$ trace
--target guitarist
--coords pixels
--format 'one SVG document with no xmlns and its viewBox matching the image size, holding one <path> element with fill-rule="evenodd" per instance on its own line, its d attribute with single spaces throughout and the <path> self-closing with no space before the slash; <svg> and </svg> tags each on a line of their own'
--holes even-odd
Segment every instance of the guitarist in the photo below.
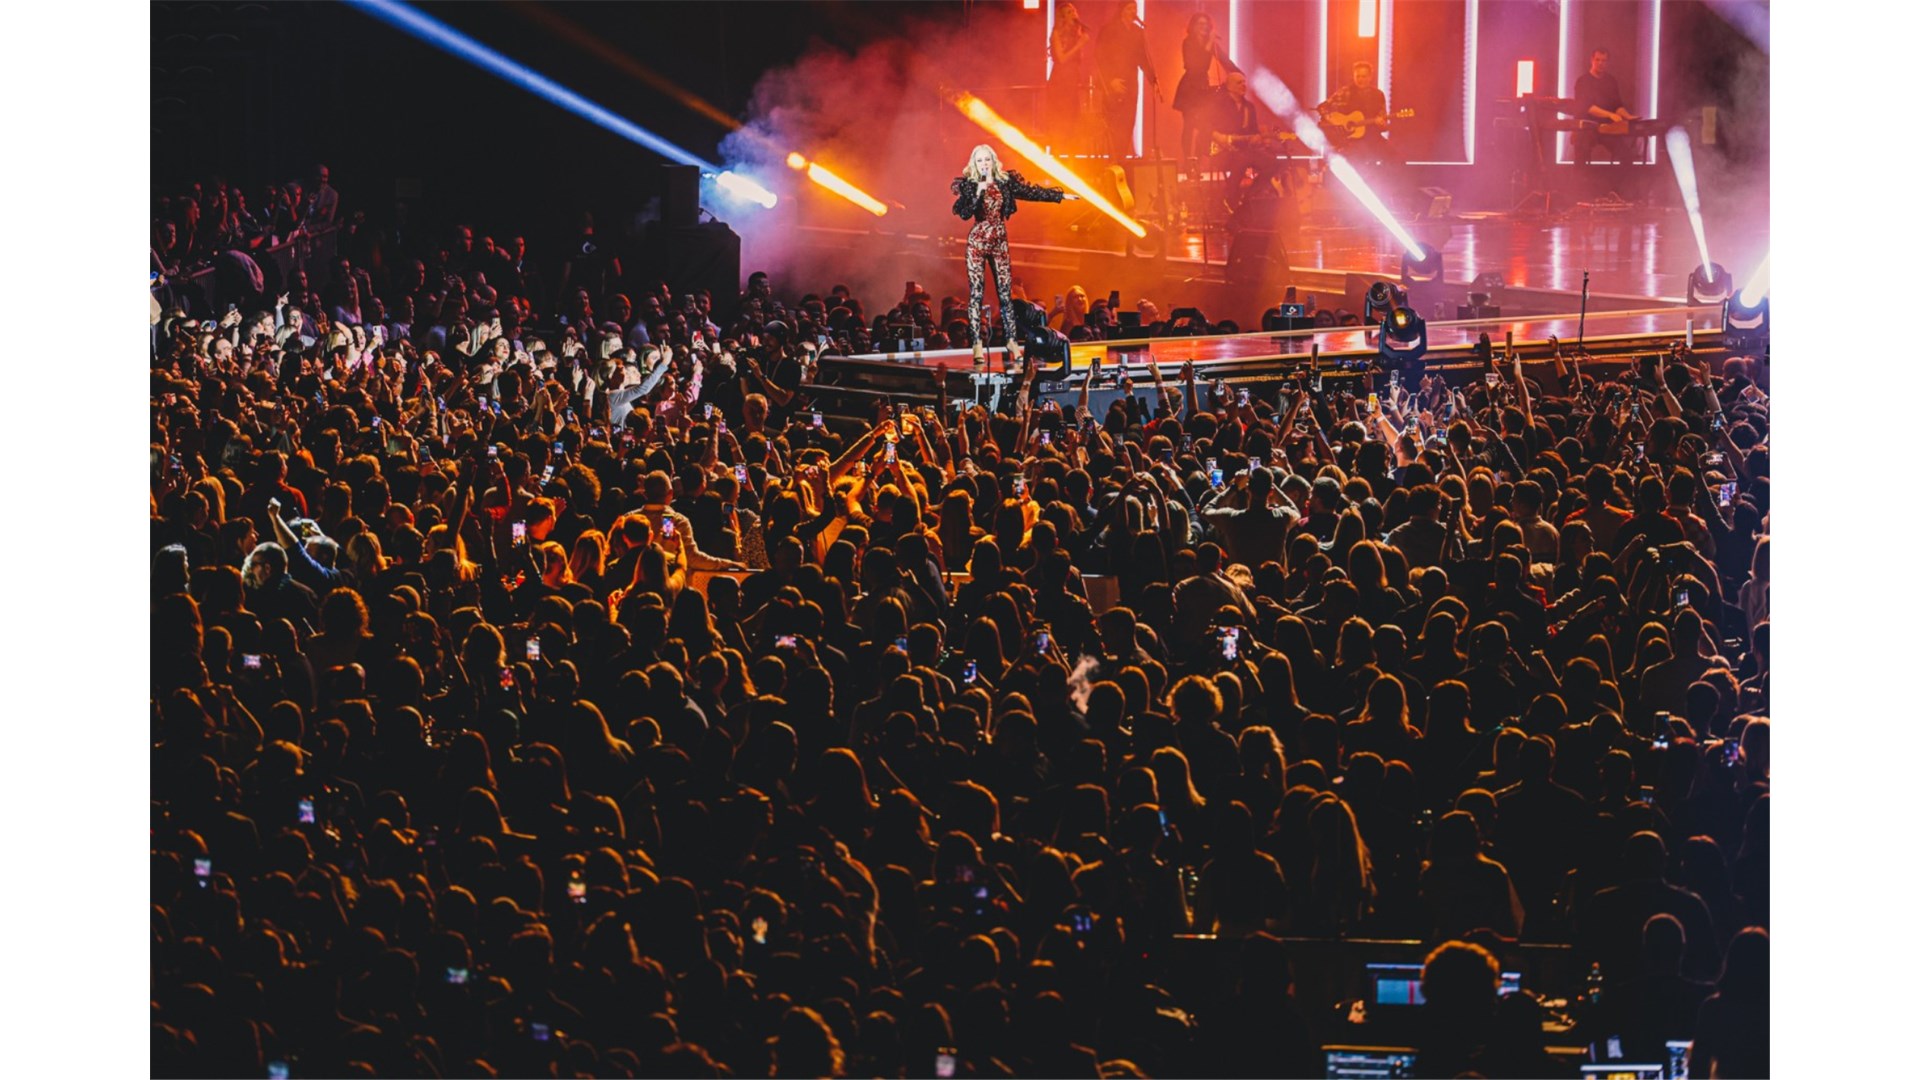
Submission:
<svg viewBox="0 0 1920 1080">
<path fill-rule="evenodd" d="M 1630 152 L 1631 140 L 1625 134 L 1602 135 L 1600 125 L 1626 122 L 1636 119 L 1626 108 L 1618 80 L 1608 72 L 1609 51 L 1602 46 L 1591 53 L 1589 72 L 1579 77 L 1574 88 L 1574 115 L 1582 121 L 1571 137 L 1575 160 L 1583 164 L 1590 163 L 1595 148 L 1605 148 L 1610 159 L 1616 163 L 1625 160 Z"/>
<path fill-rule="evenodd" d="M 1284 177 L 1276 162 L 1276 153 L 1272 147 L 1257 145 L 1261 133 L 1255 103 L 1248 92 L 1248 81 L 1245 74 L 1236 70 L 1228 74 L 1220 87 L 1213 91 L 1209 129 L 1214 150 L 1216 167 L 1230 174 L 1227 200 L 1236 214 L 1249 195 L 1278 172 Z M 1250 183 L 1245 180 L 1249 169 L 1254 174 Z"/>
<path fill-rule="evenodd" d="M 1374 85 L 1375 71 L 1372 63 L 1362 60 L 1353 65 L 1351 83 L 1339 89 L 1316 108 L 1322 120 L 1334 114 L 1360 114 L 1366 127 L 1365 134 L 1356 140 L 1350 137 L 1344 127 L 1322 125 L 1331 143 L 1351 161 L 1378 164 L 1394 160 L 1393 152 L 1384 134 L 1390 117 L 1386 95 Z"/>
</svg>

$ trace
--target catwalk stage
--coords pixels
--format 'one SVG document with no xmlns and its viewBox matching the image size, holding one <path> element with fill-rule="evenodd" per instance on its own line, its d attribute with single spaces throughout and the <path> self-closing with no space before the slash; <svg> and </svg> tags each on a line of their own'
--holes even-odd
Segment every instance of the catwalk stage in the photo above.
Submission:
<svg viewBox="0 0 1920 1080">
<path fill-rule="evenodd" d="M 1284 333 L 1258 332 L 1200 337 L 1139 338 L 1075 343 L 1071 346 L 1072 371 L 1083 375 L 1097 360 L 1104 371 L 1127 369 L 1138 378 L 1150 378 L 1146 367 L 1158 363 L 1169 380 L 1175 378 L 1181 364 L 1190 361 L 1213 377 L 1256 373 L 1263 365 L 1289 370 L 1318 356 L 1326 363 L 1378 354 L 1378 329 L 1350 327 Z M 1537 352 L 1557 336 L 1570 356 L 1582 337 L 1582 321 L 1578 312 L 1510 319 L 1427 321 L 1427 356 L 1450 360 L 1467 360 L 1483 334 L 1501 349 L 1510 331 L 1516 346 Z M 1718 339 L 1720 306 L 1675 306 L 1589 313 L 1584 321 L 1584 347 L 1600 355 L 1615 352 L 1618 345 L 1652 339 Z M 952 372 L 972 371 L 971 349 L 862 354 L 852 360 L 906 364 Z M 1005 350 L 993 350 L 989 370 L 999 371 Z"/>
<path fill-rule="evenodd" d="M 1546 222 L 1486 213 L 1410 224 L 1415 238 L 1442 251 L 1442 280 L 1408 284 L 1409 302 L 1427 320 L 1430 350 L 1471 345 L 1483 332 L 1500 342 L 1510 329 L 1518 340 L 1576 339 L 1586 274 L 1586 337 L 1685 334 L 1686 278 L 1700 261 L 1686 215 L 1676 209 L 1601 206 L 1574 209 Z M 1259 283 L 1228 282 L 1228 238 L 1195 229 L 1168 237 L 1163 251 L 1150 258 L 1110 238 L 1075 236 L 1058 222 L 1042 223 L 1048 208 L 1021 215 L 1014 229 L 1013 272 L 1028 297 L 1044 304 L 1078 284 L 1094 299 L 1118 288 L 1123 311 L 1150 298 L 1164 315 L 1176 307 L 1199 307 L 1213 323 L 1227 318 L 1252 329 L 1289 284 L 1324 308 L 1360 312 L 1367 288 L 1376 280 L 1400 281 L 1401 248 L 1386 229 L 1371 221 L 1304 224 L 1284 237 L 1286 266 L 1273 268 Z M 936 298 L 965 295 L 964 250 L 959 227 L 946 236 L 803 226 L 804 265 L 789 270 L 822 291 L 834 280 L 872 281 L 873 295 L 891 296 L 902 281 L 918 281 Z M 1249 362 L 1306 353 L 1317 340 L 1323 355 L 1372 351 L 1374 343 L 1357 327 L 1278 339 L 1262 332 L 1211 338 L 1075 344 L 1075 365 L 1148 345 L 1163 362 Z M 1766 254 L 1769 237 L 1758 232 L 1721 238 L 1714 259 L 1740 274 Z M 1501 318 L 1461 323 L 1455 317 L 1476 277 L 1497 275 L 1491 298 Z M 970 366 L 969 350 L 873 355 L 862 357 L 943 366 Z M 1696 331 L 1718 324 L 1717 308 L 1690 312 Z"/>
<path fill-rule="evenodd" d="M 1407 283 L 1410 304 L 1426 321 L 1428 354 L 1437 364 L 1468 359 L 1482 334 L 1501 346 L 1510 332 L 1517 345 L 1538 357 L 1553 336 L 1601 355 L 1654 340 L 1718 339 L 1720 306 L 1686 306 L 1686 278 L 1700 260 L 1686 216 L 1676 209 L 1602 207 L 1572 210 L 1549 222 L 1483 214 L 1413 224 L 1415 237 L 1441 249 L 1445 263 L 1441 281 Z M 1012 244 L 1014 272 L 1029 297 L 1042 303 L 1078 284 L 1094 299 L 1120 287 L 1123 311 L 1144 295 L 1165 313 L 1177 306 L 1197 306 L 1213 321 L 1230 318 L 1252 328 L 1288 283 L 1323 307 L 1361 312 L 1365 290 L 1376 280 L 1400 281 L 1400 248 L 1388 231 L 1369 220 L 1366 224 L 1334 222 L 1300 226 L 1286 242 L 1290 274 L 1255 288 L 1227 283 L 1225 244 L 1196 230 L 1170 238 L 1162 257 L 1147 258 L 1120 248 L 1037 242 Z M 1376 354 L 1377 329 L 1350 327 L 1280 334 L 1259 331 L 1194 338 L 1160 338 L 1074 343 L 1073 371 L 1085 372 L 1097 357 L 1107 371 L 1123 365 L 1141 374 L 1150 357 L 1172 376 L 1188 360 L 1225 378 L 1291 369 L 1316 353 L 1329 362 Z M 887 266 L 895 281 L 917 280 L 937 298 L 964 294 L 963 250 L 958 238 L 808 229 L 815 275 L 833 276 L 842 260 L 862 252 L 867 267 Z M 914 365 L 957 373 L 971 369 L 970 349 L 864 354 L 854 360 Z M 1501 278 L 1490 300 L 1501 316 L 1465 321 L 1455 317 L 1471 283 L 1485 273 Z M 1767 251 L 1767 235 L 1726 237 L 1715 261 L 1744 268 Z M 1038 213 L 1021 215 L 1015 235 L 1050 242 L 1061 229 L 1030 222 Z M 1581 317 L 1583 273 L 1588 276 L 1584 330 Z M 999 371 L 1004 353 L 996 350 L 991 367 Z"/>
<path fill-rule="evenodd" d="M 1256 282 L 1228 282 L 1233 237 L 1226 230 L 1190 227 L 1166 235 L 1159 253 L 1129 247 L 1130 236 L 1101 221 L 1073 231 L 1073 217 L 1039 207 L 1021 215 L 1011 232 L 1015 275 L 1029 298 L 1045 304 L 1077 283 L 1096 299 L 1119 287 L 1123 310 L 1148 297 L 1164 313 L 1176 307 L 1200 307 L 1215 323 L 1227 318 L 1252 328 L 1288 283 L 1317 297 L 1322 307 L 1350 307 L 1369 282 L 1400 277 L 1400 244 L 1378 222 L 1355 211 L 1309 215 L 1309 222 L 1277 228 L 1266 247 L 1276 264 Z M 1686 278 L 1700 259 L 1684 210 L 1596 201 L 1567 208 L 1548 219 L 1503 213 L 1470 213 L 1406 225 L 1414 237 L 1442 253 L 1445 281 L 1411 285 L 1411 299 L 1424 318 L 1466 301 L 1467 285 L 1481 275 L 1498 275 L 1503 283 L 1493 300 L 1505 315 L 1555 315 L 1580 309 L 1581 275 L 1588 275 L 1589 311 L 1665 306 L 1686 303 Z M 871 296 L 895 296 L 903 281 L 919 281 L 936 298 L 966 295 L 964 232 L 956 220 L 948 230 L 899 233 L 823 225 L 801 228 L 805 258 L 785 271 L 808 282 L 855 281 Z M 1740 278 L 1767 253 L 1769 234 L 1761 230 L 1716 235 L 1712 258 Z"/>
</svg>

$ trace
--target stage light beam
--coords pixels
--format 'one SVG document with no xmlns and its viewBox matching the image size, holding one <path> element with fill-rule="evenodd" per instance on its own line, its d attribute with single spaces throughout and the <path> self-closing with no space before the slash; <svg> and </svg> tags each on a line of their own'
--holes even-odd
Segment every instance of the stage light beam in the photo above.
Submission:
<svg viewBox="0 0 1920 1080">
<path fill-rule="evenodd" d="M 1383 202 L 1343 155 L 1335 153 L 1327 159 L 1331 171 L 1368 210 L 1401 244 L 1415 262 L 1424 262 L 1427 257 L 1426 250 L 1408 231 L 1395 220 Z"/>
<path fill-rule="evenodd" d="M 1073 173 L 1019 129 L 1005 120 L 981 99 L 966 91 L 959 91 L 951 95 L 954 105 L 973 122 L 1004 142 L 1007 146 L 1120 225 L 1137 238 L 1143 239 L 1148 235 L 1144 226 L 1121 211 L 1097 191 Z"/>
<path fill-rule="evenodd" d="M 732 196 L 758 205 L 765 209 L 772 209 L 778 202 L 777 196 L 750 178 L 726 169 L 718 173 L 714 178 L 715 184 Z"/>
<path fill-rule="evenodd" d="M 1332 150 L 1324 133 L 1311 113 L 1304 108 L 1283 81 L 1264 68 L 1255 68 L 1249 77 L 1249 88 L 1273 114 L 1288 121 L 1305 146 L 1324 155 L 1329 170 L 1396 239 L 1414 262 L 1425 262 L 1428 256 L 1426 249 L 1395 219 L 1379 197 L 1344 156 Z"/>
<path fill-rule="evenodd" d="M 740 129 L 739 121 L 710 102 L 635 60 L 601 38 L 590 33 L 547 6 L 530 0 L 520 0 L 508 6 L 518 14 L 540 24 L 575 47 L 594 55 L 629 76 L 674 99 L 690 110 L 731 131 Z"/>
<path fill-rule="evenodd" d="M 623 73 L 674 99 L 687 108 L 731 132 L 746 130 L 739 121 L 703 98 L 668 79 L 548 8 L 536 3 L 521 2 L 510 5 L 514 10 L 576 46 L 594 55 Z M 875 198 L 822 167 L 824 178 L 809 171 L 808 178 L 877 215 L 884 215 L 886 208 Z M 795 170 L 806 171 L 806 158 L 791 152 L 786 159 Z M 778 149 L 767 145 L 767 140 L 750 131 L 757 146 L 769 153 L 776 154 Z M 793 165 L 794 158 L 801 158 L 801 164 Z M 750 201 L 762 201 L 757 196 Z"/>
<path fill-rule="evenodd" d="M 1691 153 L 1690 139 L 1685 129 L 1677 126 L 1667 131 L 1666 140 L 1672 168 L 1680 189 L 1698 249 L 1702 266 L 1711 267 L 1713 263 L 1709 254 L 1703 218 L 1701 212 L 1697 178 Z"/>
<path fill-rule="evenodd" d="M 586 120 L 649 149 L 677 163 L 696 166 L 707 172 L 717 171 L 719 167 L 519 63 L 441 21 L 396 0 L 346 0 L 349 5 L 416 38 L 506 80 Z"/>
<path fill-rule="evenodd" d="M 1739 301 L 1742 306 L 1750 308 L 1757 306 L 1760 301 L 1770 294 L 1770 251 L 1761 261 L 1739 294 Z"/>
<path fill-rule="evenodd" d="M 881 202 L 818 163 L 810 161 L 796 151 L 788 155 L 786 160 L 789 167 L 802 172 L 814 183 L 844 198 L 876 216 L 885 216 L 888 208 Z"/>
</svg>

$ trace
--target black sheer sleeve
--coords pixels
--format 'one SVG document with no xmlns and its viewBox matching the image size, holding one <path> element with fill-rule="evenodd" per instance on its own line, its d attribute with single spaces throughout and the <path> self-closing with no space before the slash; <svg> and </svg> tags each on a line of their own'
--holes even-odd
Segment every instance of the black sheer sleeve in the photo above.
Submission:
<svg viewBox="0 0 1920 1080">
<path fill-rule="evenodd" d="M 950 187 L 957 197 L 953 207 L 954 214 L 963 219 L 975 218 L 979 210 L 979 197 L 977 184 L 962 177 L 954 179 Z"/>
<path fill-rule="evenodd" d="M 1017 172 L 1009 172 L 1008 177 L 1008 186 L 1015 198 L 1023 201 L 1061 203 L 1066 193 L 1062 190 L 1035 185 L 1029 182 Z"/>
</svg>

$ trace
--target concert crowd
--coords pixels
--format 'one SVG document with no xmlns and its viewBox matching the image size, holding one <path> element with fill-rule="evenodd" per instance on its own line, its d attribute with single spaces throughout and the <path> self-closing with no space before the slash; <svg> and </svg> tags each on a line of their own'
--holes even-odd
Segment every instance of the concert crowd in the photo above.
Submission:
<svg viewBox="0 0 1920 1080">
<path fill-rule="evenodd" d="M 1693 1076 L 1768 1073 L 1768 379 L 1764 357 L 1701 361 L 1682 348 L 1621 367 L 1566 352 L 1550 365 L 1496 362 L 1472 382 L 1333 373 L 1239 388 L 1145 365 L 1107 408 L 1042 398 L 1026 378 L 997 413 L 967 401 L 836 416 L 814 400 L 820 339 L 859 353 L 898 325 L 944 335 L 957 305 L 916 288 L 869 306 L 842 287 L 798 296 L 758 273 L 739 297 L 675 291 L 586 242 L 564 260 L 462 227 L 422 240 L 370 236 L 338 203 L 280 189 L 257 221 L 238 192 L 211 185 L 168 202 L 156 234 L 151 396 L 152 1069 L 160 1076 L 1325 1076 L 1324 1044 L 1406 1044 L 1424 1076 L 1577 1076 L 1547 1045 L 1619 1042 L 1630 1059 L 1691 1039 Z M 1378 942 L 1417 942 L 1402 958 L 1424 967 L 1424 1006 L 1372 1011 L 1359 973 Z M 338 257 L 270 280 L 245 241 L 338 226 Z M 1117 313 L 1080 292 L 1055 325 L 1103 333 Z M 184 287 L 195 264 L 215 267 L 214 293 Z"/>
</svg>

